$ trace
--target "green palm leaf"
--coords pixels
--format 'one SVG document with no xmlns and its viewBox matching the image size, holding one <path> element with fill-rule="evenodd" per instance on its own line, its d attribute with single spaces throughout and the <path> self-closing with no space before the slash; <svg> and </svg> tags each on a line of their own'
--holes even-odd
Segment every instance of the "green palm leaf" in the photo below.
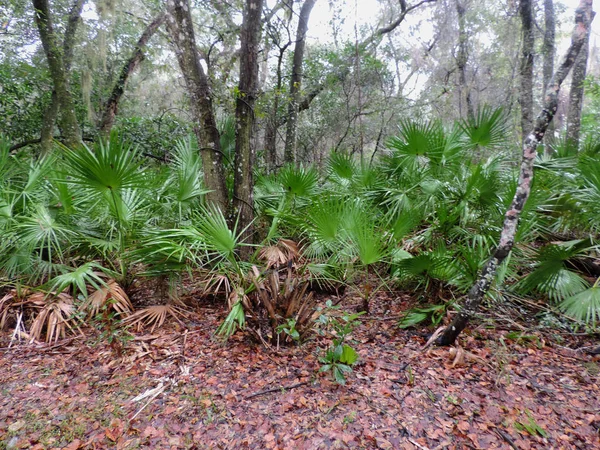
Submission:
<svg viewBox="0 0 600 450">
<path fill-rule="evenodd" d="M 142 183 L 143 177 L 141 170 L 141 163 L 138 158 L 139 152 L 121 143 L 115 137 L 106 142 L 100 141 L 93 150 L 84 145 L 77 149 L 70 149 L 63 146 L 63 151 L 71 170 L 69 172 L 70 182 L 101 194 L 109 192 L 117 193 L 126 188 L 138 187 Z"/>
<path fill-rule="evenodd" d="M 477 111 L 475 117 L 463 120 L 460 125 L 461 129 L 467 137 L 469 146 L 473 148 L 480 147 L 484 147 L 491 148 L 500 146 L 506 142 L 507 130 L 507 123 L 506 116 L 502 108 L 494 109 L 489 106 L 484 106 Z"/>
<path fill-rule="evenodd" d="M 561 302 L 560 309 L 568 315 L 573 317 L 578 320 L 582 321 L 595 328 L 600 321 L 600 286 L 598 286 L 598 281 L 594 286 L 568 298 Z"/>
<path fill-rule="evenodd" d="M 279 173 L 278 178 L 285 191 L 290 195 L 296 197 L 309 197 L 315 194 L 317 189 L 317 185 L 319 178 L 318 172 L 313 168 L 308 168 L 301 166 L 297 168 L 292 165 L 286 165 Z"/>
</svg>

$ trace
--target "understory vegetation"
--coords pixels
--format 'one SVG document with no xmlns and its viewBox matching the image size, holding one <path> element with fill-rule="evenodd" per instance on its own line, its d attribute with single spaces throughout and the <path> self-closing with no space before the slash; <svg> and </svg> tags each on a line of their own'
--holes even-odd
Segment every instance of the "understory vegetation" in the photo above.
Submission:
<svg viewBox="0 0 600 450">
<path fill-rule="evenodd" d="M 419 304 L 397 324 L 404 327 L 443 320 L 447 308 L 468 291 L 498 241 L 503 217 L 516 188 L 517 167 L 511 154 L 502 111 L 482 108 L 474 119 L 446 128 L 436 121 L 403 121 L 396 136 L 387 141 L 387 151 L 372 160 L 360 160 L 343 152 L 331 153 L 323 173 L 310 165 L 286 166 L 276 174 L 267 174 L 260 168 L 255 169 L 255 245 L 246 242 L 234 216 L 206 203 L 198 150 L 194 138 L 180 140 L 173 148 L 165 149 L 166 163 L 143 157 L 141 151 L 113 132 L 110 139 L 74 150 L 62 146 L 44 157 L 9 151 L 11 143 L 3 139 L 0 144 L 0 274 L 2 281 L 0 328 L 11 330 L 13 340 L 53 342 L 94 325 L 117 352 L 127 343 L 128 330 L 159 327 L 167 320 L 183 321 L 192 307 L 179 299 L 186 289 L 228 304 L 230 312 L 215 333 L 225 338 L 240 330 L 266 345 L 300 344 L 315 328 L 332 330 L 334 340 L 322 363 L 340 382 L 356 358 L 343 327 L 360 319 L 360 315 L 348 316 L 318 301 L 318 293 L 350 290 L 363 300 L 359 310 L 368 314 L 370 298 L 381 290 L 406 289 Z M 498 272 L 488 298 L 489 306 L 515 295 L 542 298 L 557 312 L 551 326 L 585 330 L 595 330 L 600 320 L 598 241 L 600 209 L 600 142 L 588 139 L 578 153 L 559 143 L 549 152 L 541 148 L 535 163 L 535 185 L 520 222 L 514 249 Z M 138 285 L 152 286 L 153 298 L 134 294 Z M 241 248 L 251 246 L 250 258 L 241 258 Z"/>
</svg>

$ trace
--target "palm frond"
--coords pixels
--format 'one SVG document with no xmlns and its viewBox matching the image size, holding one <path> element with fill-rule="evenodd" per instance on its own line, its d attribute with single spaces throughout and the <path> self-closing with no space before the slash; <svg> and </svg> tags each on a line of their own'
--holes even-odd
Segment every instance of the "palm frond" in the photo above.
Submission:
<svg viewBox="0 0 600 450">
<path fill-rule="evenodd" d="M 87 298 L 87 286 L 90 285 L 96 289 L 100 289 L 100 286 L 104 285 L 104 281 L 102 278 L 104 268 L 95 262 L 88 262 L 74 269 L 67 267 L 61 267 L 66 272 L 48 281 L 49 291 L 56 292 L 61 292 L 70 287 L 74 296 L 77 289 Z"/>
<path fill-rule="evenodd" d="M 41 339 L 45 334 L 45 341 L 50 343 L 66 336 L 67 331 L 75 332 L 78 327 L 75 314 L 76 310 L 73 299 L 70 295 L 63 293 L 56 295 L 46 295 L 42 293 L 35 293 L 28 297 L 27 301 L 36 308 L 39 309 L 30 327 L 30 334 L 32 341 Z"/>
<path fill-rule="evenodd" d="M 309 197 L 315 194 L 319 177 L 318 172 L 313 168 L 309 168 L 302 166 L 298 167 L 298 168 L 292 165 L 287 165 L 281 169 L 278 175 L 278 179 L 287 195 L 295 197 Z"/>
<path fill-rule="evenodd" d="M 135 312 L 127 317 L 122 322 L 123 324 L 129 326 L 135 326 L 139 331 L 144 327 L 151 327 L 150 333 L 152 332 L 157 328 L 161 327 L 169 316 L 176 320 L 179 324 L 184 325 L 181 319 L 187 315 L 186 311 L 180 307 L 172 304 L 168 304 L 164 305 L 156 305 L 150 306 Z"/>
<path fill-rule="evenodd" d="M 104 311 L 108 308 L 114 310 L 115 314 L 121 317 L 127 316 L 133 312 L 133 306 L 128 296 L 118 283 L 114 280 L 110 280 L 102 286 L 98 287 L 96 291 L 86 298 L 80 307 L 80 310 L 85 312 L 90 317 L 94 317 Z"/>
<path fill-rule="evenodd" d="M 494 109 L 489 106 L 485 106 L 478 109 L 475 117 L 463 120 L 460 125 L 461 129 L 467 137 L 469 146 L 473 148 L 481 147 L 488 148 L 492 148 L 500 146 L 504 143 L 508 134 L 506 131 L 507 123 L 506 115 L 502 108 Z"/>
<path fill-rule="evenodd" d="M 565 298 L 559 305 L 560 309 L 566 314 L 595 328 L 600 322 L 600 286 L 598 286 L 598 281 L 594 286 L 578 293 L 578 294 Z"/>
</svg>

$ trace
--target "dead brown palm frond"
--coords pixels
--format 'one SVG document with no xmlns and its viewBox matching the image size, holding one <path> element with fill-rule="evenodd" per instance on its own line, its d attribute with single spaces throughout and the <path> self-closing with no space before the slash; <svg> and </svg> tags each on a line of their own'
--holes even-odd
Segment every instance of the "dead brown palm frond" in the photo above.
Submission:
<svg viewBox="0 0 600 450">
<path fill-rule="evenodd" d="M 228 296 L 232 290 L 230 281 L 227 275 L 208 271 L 202 271 L 197 275 L 200 279 L 198 282 L 202 291 L 203 295 L 212 294 L 216 295 L 221 294 Z"/>
<path fill-rule="evenodd" d="M 19 300 L 16 295 L 15 291 L 11 291 L 4 296 L 0 300 L 0 330 L 4 330 L 8 320 L 10 311 L 15 305 Z"/>
<path fill-rule="evenodd" d="M 268 269 L 272 267 L 281 267 L 296 259 L 300 256 L 300 251 L 297 243 L 288 239 L 280 239 L 277 244 L 264 247 L 259 251 L 258 258 L 266 262 Z"/>
<path fill-rule="evenodd" d="M 173 304 L 166 304 L 164 305 L 157 305 L 149 306 L 132 314 L 123 320 L 123 324 L 133 326 L 139 331 L 144 327 L 152 326 L 150 332 L 163 325 L 167 317 L 170 316 L 183 326 L 185 326 L 181 320 L 187 315 L 187 312 L 182 308 Z"/>
<path fill-rule="evenodd" d="M 9 323 L 11 317 L 16 320 L 18 314 L 18 310 L 22 310 L 29 302 L 26 298 L 30 292 L 26 289 L 14 289 L 4 295 L 4 297 L 0 298 L 0 330 L 4 330 Z"/>
<path fill-rule="evenodd" d="M 70 295 L 63 293 L 57 295 L 51 294 L 47 295 L 43 293 L 36 293 L 31 295 L 27 299 L 28 303 L 39 310 L 30 327 L 31 343 L 35 340 L 40 341 L 45 331 L 45 342 L 50 343 L 57 340 L 62 337 L 66 337 L 67 329 L 75 333 L 75 329 L 80 331 L 78 326 L 75 321 L 74 313 L 76 312 L 73 299 Z"/>
<path fill-rule="evenodd" d="M 106 285 L 102 286 L 87 298 L 82 304 L 80 309 L 88 314 L 88 316 L 95 317 L 106 308 L 113 309 L 116 315 L 124 317 L 127 316 L 133 312 L 133 307 L 129 298 L 120 285 L 113 280 L 109 280 Z"/>
<path fill-rule="evenodd" d="M 288 266 L 287 270 L 271 270 L 265 275 L 261 275 L 258 269 L 254 265 L 249 276 L 255 287 L 254 306 L 255 318 L 259 317 L 260 306 L 263 306 L 271 326 L 271 338 L 273 343 L 279 342 L 282 337 L 286 339 L 281 330 L 281 326 L 293 319 L 295 329 L 298 333 L 297 339 L 301 340 L 312 328 L 314 324 L 313 316 L 316 301 L 312 292 L 306 293 L 309 286 L 308 281 L 303 279 L 296 274 L 292 267 Z M 284 280 L 279 279 L 283 273 Z"/>
</svg>

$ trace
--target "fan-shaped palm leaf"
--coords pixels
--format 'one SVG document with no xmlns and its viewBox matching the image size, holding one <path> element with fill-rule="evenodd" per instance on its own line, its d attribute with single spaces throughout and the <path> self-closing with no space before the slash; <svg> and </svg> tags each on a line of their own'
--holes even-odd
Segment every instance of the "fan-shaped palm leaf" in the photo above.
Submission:
<svg viewBox="0 0 600 450">
<path fill-rule="evenodd" d="M 124 317 L 133 312 L 133 307 L 127 295 L 120 285 L 113 280 L 109 280 L 105 285 L 101 286 L 81 304 L 80 309 L 88 314 L 89 317 L 94 317 L 105 310 L 106 308 L 114 310 L 115 314 Z"/>
<path fill-rule="evenodd" d="M 538 251 L 536 258 L 537 262 L 533 271 L 514 286 L 519 292 L 528 293 L 535 291 L 545 294 L 552 300 L 559 301 L 572 297 L 589 287 L 589 284 L 580 276 L 574 272 L 567 269 L 564 263 L 569 259 L 579 254 L 590 246 L 589 240 L 584 240 L 558 244 L 550 244 Z"/>
<path fill-rule="evenodd" d="M 74 332 L 78 327 L 74 313 L 76 312 L 73 299 L 70 295 L 63 293 L 56 295 L 46 295 L 42 293 L 36 293 L 27 298 L 28 302 L 39 309 L 32 323 L 30 330 L 30 334 L 33 340 L 40 340 L 45 332 L 45 341 L 49 343 L 57 340 L 62 337 L 66 337 L 67 330 Z"/>
<path fill-rule="evenodd" d="M 479 147 L 484 147 L 491 148 L 501 146 L 506 140 L 507 132 L 506 128 L 507 124 L 506 116 L 502 108 L 494 109 L 489 106 L 485 106 L 478 109 L 475 117 L 464 120 L 460 124 L 462 130 L 468 138 L 468 145 L 474 148 Z"/>
<path fill-rule="evenodd" d="M 161 327 L 169 316 L 176 320 L 179 324 L 184 325 L 181 319 L 186 316 L 186 311 L 180 307 L 172 304 L 168 304 L 164 305 L 157 305 L 149 306 L 134 313 L 125 318 L 122 322 L 125 325 L 134 326 L 139 330 L 144 327 L 151 327 L 150 333 L 152 332 L 157 328 Z"/>
<path fill-rule="evenodd" d="M 292 165 L 288 165 L 281 169 L 278 175 L 278 179 L 287 194 L 296 197 L 309 197 L 315 194 L 319 177 L 318 172 L 313 168 L 309 168 L 302 166 L 297 168 Z"/>
<path fill-rule="evenodd" d="M 600 287 L 598 284 L 598 279 L 594 286 L 575 295 L 567 298 L 561 302 L 560 309 L 568 315 L 573 317 L 578 320 L 582 321 L 595 328 L 600 322 Z"/>
</svg>

